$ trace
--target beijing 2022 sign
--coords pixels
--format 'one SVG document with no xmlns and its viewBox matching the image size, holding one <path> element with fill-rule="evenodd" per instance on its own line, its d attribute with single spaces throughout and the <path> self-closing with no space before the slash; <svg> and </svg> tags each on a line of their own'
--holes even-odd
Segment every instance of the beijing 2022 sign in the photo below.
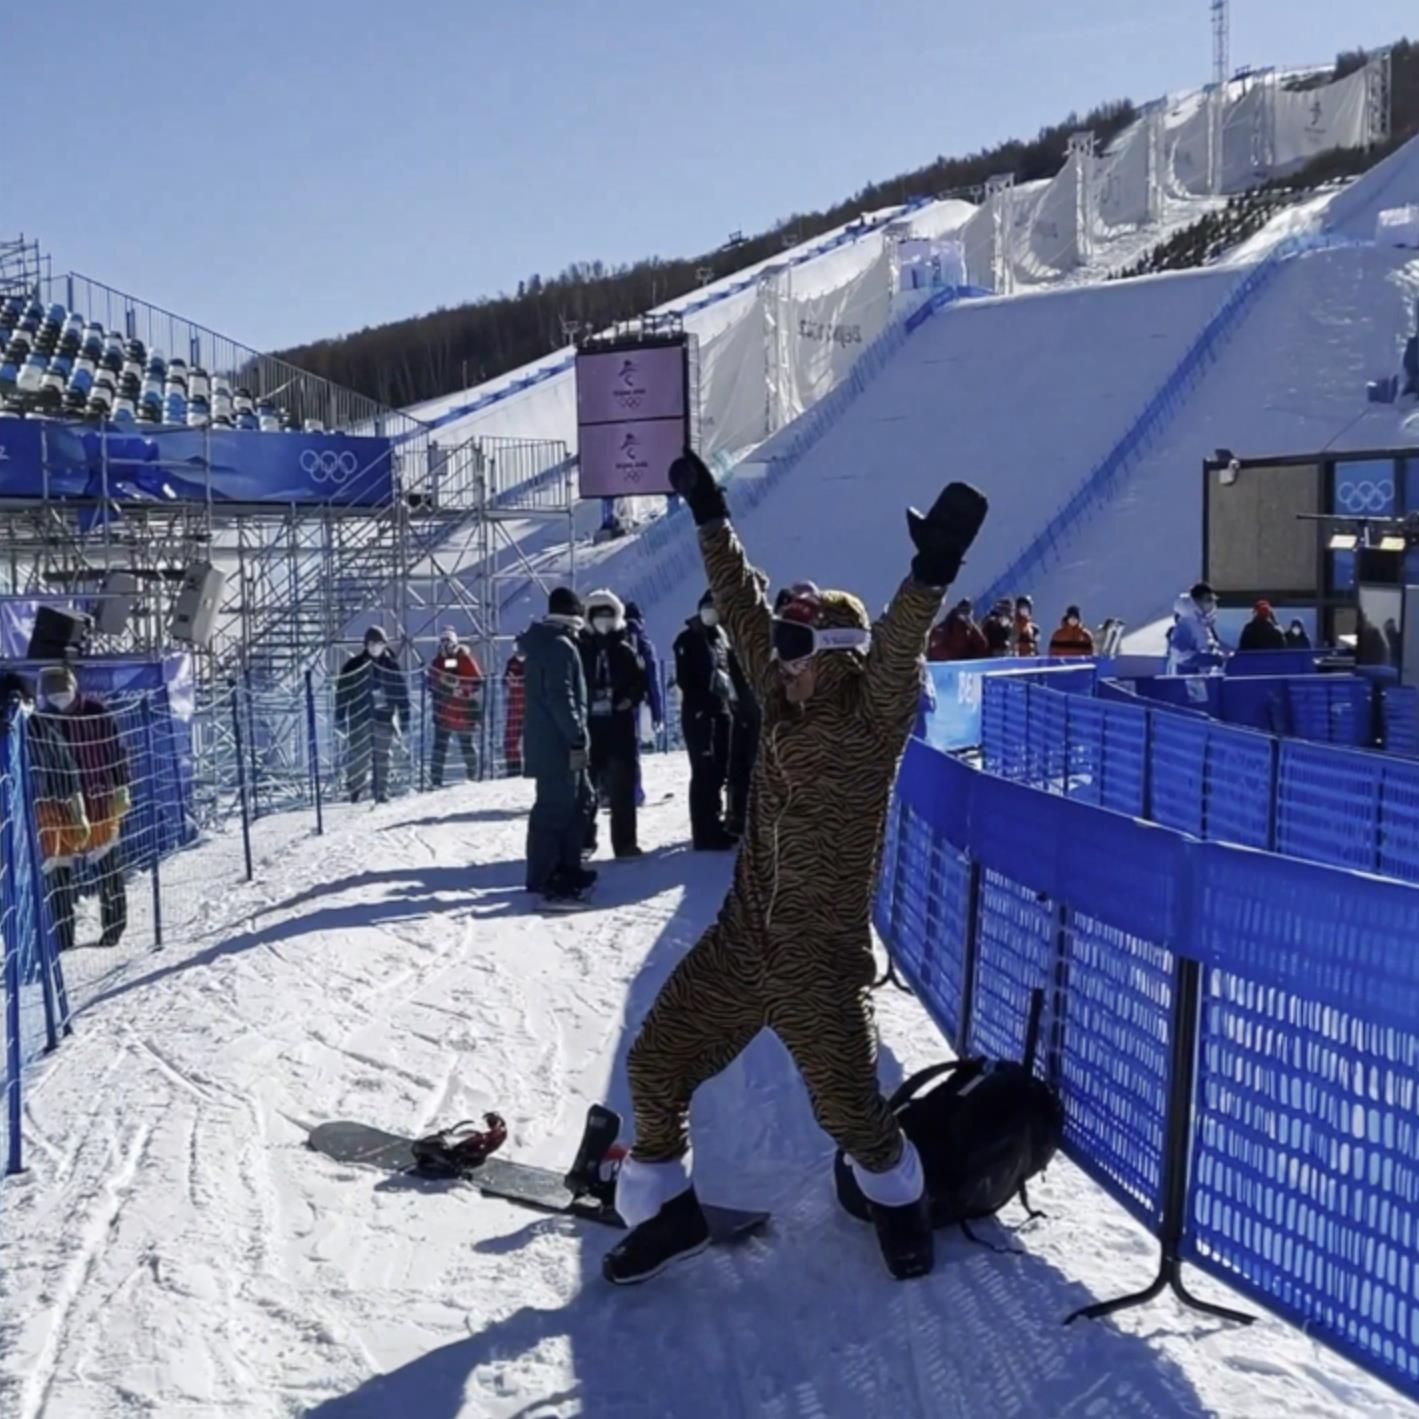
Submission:
<svg viewBox="0 0 1419 1419">
<path fill-rule="evenodd" d="M 669 466 L 685 447 L 689 435 L 686 344 L 678 340 L 674 343 L 638 344 L 627 342 L 580 352 L 576 360 L 576 378 L 581 496 L 588 498 L 670 493 Z"/>
</svg>

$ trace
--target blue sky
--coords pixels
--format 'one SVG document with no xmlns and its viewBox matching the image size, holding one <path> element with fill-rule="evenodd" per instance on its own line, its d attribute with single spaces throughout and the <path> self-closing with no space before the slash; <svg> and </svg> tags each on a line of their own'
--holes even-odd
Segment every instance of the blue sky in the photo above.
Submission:
<svg viewBox="0 0 1419 1419">
<path fill-rule="evenodd" d="M 0 148 L 0 233 L 38 235 L 60 269 L 76 269 L 266 349 L 508 290 L 533 270 L 549 276 L 573 260 L 688 254 L 716 246 L 733 229 L 756 230 L 791 212 L 828 205 L 871 180 L 1020 135 L 1113 96 L 1143 99 L 1208 78 L 1211 46 L 1207 0 L 998 0 L 970 5 L 944 0 L 723 0 L 655 5 L 594 0 L 300 0 L 254 5 L 71 0 L 0 7 L 6 137 Z M 1419 28 L 1412 0 L 1233 0 L 1232 63 L 1328 62 L 1339 48 L 1379 44 Z"/>
</svg>

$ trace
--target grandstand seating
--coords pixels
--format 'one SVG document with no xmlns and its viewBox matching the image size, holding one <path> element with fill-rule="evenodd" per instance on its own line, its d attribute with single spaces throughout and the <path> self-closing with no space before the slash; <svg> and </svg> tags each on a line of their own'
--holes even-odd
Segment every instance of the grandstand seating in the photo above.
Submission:
<svg viewBox="0 0 1419 1419">
<path fill-rule="evenodd" d="M 146 347 L 141 339 L 125 338 L 59 303 L 41 304 L 37 298 L 11 295 L 0 302 L 0 410 L 7 414 L 160 426 L 180 426 L 274 432 L 299 427 L 294 415 L 279 408 L 271 396 L 254 399 L 249 389 L 220 374 L 211 374 L 176 357 L 168 361 L 160 350 Z M 307 418 L 303 426 L 307 432 L 323 432 L 321 421 Z"/>
</svg>

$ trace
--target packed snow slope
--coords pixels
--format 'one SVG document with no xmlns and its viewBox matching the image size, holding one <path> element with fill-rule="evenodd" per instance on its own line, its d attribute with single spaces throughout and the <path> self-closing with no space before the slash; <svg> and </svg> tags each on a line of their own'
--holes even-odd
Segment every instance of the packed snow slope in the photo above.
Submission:
<svg viewBox="0 0 1419 1419">
<path fill-rule="evenodd" d="M 735 1249 L 717 1250 L 639 1290 L 611 1291 L 598 1274 L 612 1232 L 484 1199 L 474 1190 L 335 1164 L 303 1146 L 308 1124 L 345 1117 L 412 1133 L 498 1108 L 510 1122 L 509 1155 L 564 1166 L 589 1100 L 625 1105 L 625 1053 L 657 987 L 716 912 L 732 864 L 686 851 L 682 761 L 648 761 L 643 861 L 605 865 L 596 911 L 549 920 L 533 914 L 520 887 L 528 788 L 520 782 L 459 787 L 373 809 L 337 809 L 319 840 L 305 818 L 260 821 L 256 883 L 213 891 L 204 927 L 116 972 L 27 1092 L 28 1173 L 3 1181 L 4 1308 L 0 1315 L 0 1412 L 15 1419 L 99 1419 L 128 1414 L 503 1419 L 560 1416 L 806 1419 L 1016 1416 L 1397 1416 L 1413 1411 L 1387 1389 L 1275 1320 L 1235 1329 L 1162 1303 L 1099 1324 L 1060 1325 L 1071 1307 L 1143 1285 L 1156 1268 L 1156 1245 L 1074 1168 L 1058 1162 L 1033 1194 L 1049 1218 L 1027 1226 L 1013 1205 L 982 1234 L 1021 1253 L 1002 1254 L 943 1233 L 935 1275 L 905 1286 L 886 1277 L 870 1231 L 840 1213 L 827 1186 L 830 1153 L 782 1047 L 763 1035 L 696 1102 L 696 1162 L 705 1196 L 774 1210 L 770 1232 Z M 879 998 L 884 1079 L 943 1056 L 943 1046 L 916 1001 L 890 990 Z M 235 882 L 240 842 L 226 838 L 200 849 L 214 881 Z"/>
<path fill-rule="evenodd" d="M 1368 404 L 1365 382 L 1397 371 L 1405 333 L 1412 330 L 1419 287 L 1419 261 L 1409 252 L 1362 247 L 1312 253 L 1285 263 L 1180 414 L 1132 472 L 1114 498 L 1065 547 L 1062 557 L 1030 585 L 1040 613 L 1057 619 L 1066 603 L 1080 603 L 1095 622 L 1114 614 L 1135 628 L 1166 617 L 1176 596 L 1200 576 L 1203 566 L 1202 526 L 1203 458 L 1222 446 L 1243 457 L 1328 450 L 1378 449 L 1417 441 L 1401 422 L 1413 412 L 1412 400 L 1401 407 Z"/>
<path fill-rule="evenodd" d="M 925 321 L 847 411 L 742 523 L 740 530 L 751 555 L 779 583 L 803 578 L 857 592 L 875 612 L 908 570 L 911 551 L 903 512 L 909 504 L 925 508 L 945 483 L 959 477 L 983 488 L 992 508 L 963 575 L 970 585 L 981 584 L 1010 560 L 1112 442 L 1133 412 L 1172 367 L 1239 276 L 1232 271 L 1207 271 L 957 303 Z M 688 607 L 655 608 L 652 630 L 663 634 L 694 606 L 694 584 L 685 586 Z"/>
</svg>

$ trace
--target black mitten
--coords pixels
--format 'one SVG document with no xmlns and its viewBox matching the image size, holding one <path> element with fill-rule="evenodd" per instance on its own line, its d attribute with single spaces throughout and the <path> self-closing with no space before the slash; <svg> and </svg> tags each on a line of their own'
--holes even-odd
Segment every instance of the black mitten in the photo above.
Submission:
<svg viewBox="0 0 1419 1419">
<path fill-rule="evenodd" d="M 724 493 L 705 464 L 692 450 L 687 450 L 673 462 L 669 470 L 669 477 L 673 489 L 686 502 L 697 526 L 729 517 Z"/>
<path fill-rule="evenodd" d="M 965 555 L 984 521 L 988 508 L 987 498 L 970 484 L 953 482 L 944 489 L 925 516 L 912 507 L 907 513 L 910 534 L 918 551 L 912 562 L 912 574 L 917 581 L 931 587 L 946 587 L 956 578 Z"/>
</svg>

